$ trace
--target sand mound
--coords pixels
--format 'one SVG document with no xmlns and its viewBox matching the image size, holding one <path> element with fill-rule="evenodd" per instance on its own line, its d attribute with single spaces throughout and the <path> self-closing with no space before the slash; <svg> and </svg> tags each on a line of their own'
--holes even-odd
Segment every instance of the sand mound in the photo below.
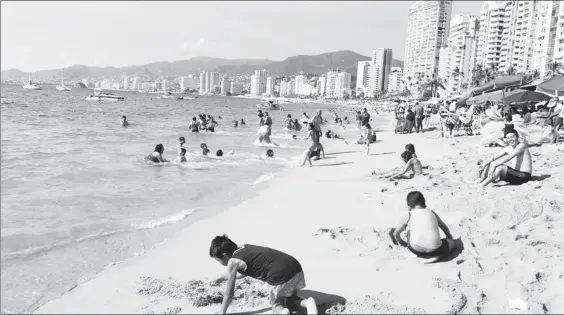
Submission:
<svg viewBox="0 0 564 315">
<path fill-rule="evenodd" d="M 382 303 L 376 296 L 366 295 L 363 299 L 350 301 L 343 305 L 341 304 L 335 305 L 326 310 L 326 314 L 373 314 L 377 313 L 396 314 L 426 314 L 425 309 L 414 308 L 410 308 L 400 305 L 393 305 Z"/>
</svg>

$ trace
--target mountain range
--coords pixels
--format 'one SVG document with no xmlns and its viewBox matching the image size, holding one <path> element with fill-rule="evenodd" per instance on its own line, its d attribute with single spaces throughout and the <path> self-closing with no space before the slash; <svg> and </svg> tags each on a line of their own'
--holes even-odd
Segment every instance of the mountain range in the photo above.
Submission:
<svg viewBox="0 0 564 315">
<path fill-rule="evenodd" d="M 122 75 L 135 76 L 139 75 L 150 76 L 180 76 L 203 71 L 218 71 L 223 74 L 231 75 L 240 74 L 251 74 L 258 69 L 266 69 L 270 74 L 279 75 L 297 74 L 303 72 L 318 75 L 326 72 L 330 69 L 335 68 L 348 72 L 356 76 L 358 61 L 366 61 L 372 58 L 350 51 L 338 51 L 315 55 L 301 55 L 290 57 L 282 61 L 273 61 L 266 59 L 227 59 L 206 57 L 202 56 L 190 59 L 171 62 L 166 61 L 150 63 L 143 65 L 128 66 L 119 68 L 111 67 L 93 67 L 82 65 L 76 65 L 64 68 L 65 79 L 92 77 L 117 76 Z M 16 69 L 1 71 L 1 80 L 19 80 L 23 77 L 27 79 L 28 74 Z M 60 76 L 61 69 L 35 71 L 32 74 L 34 78 L 55 77 Z M 403 61 L 392 59 L 392 66 L 403 68 Z"/>
</svg>

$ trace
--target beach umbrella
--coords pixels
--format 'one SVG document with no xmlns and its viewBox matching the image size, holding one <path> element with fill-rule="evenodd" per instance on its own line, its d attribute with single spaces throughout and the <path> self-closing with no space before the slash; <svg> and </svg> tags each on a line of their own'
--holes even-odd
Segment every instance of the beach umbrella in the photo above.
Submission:
<svg viewBox="0 0 564 315">
<path fill-rule="evenodd" d="M 470 98 L 465 102 L 467 105 L 484 106 L 488 101 L 492 102 L 493 101 L 498 102 L 502 101 L 503 97 L 503 92 L 501 91 L 494 91 L 496 92 L 481 94 Z"/>
<path fill-rule="evenodd" d="M 498 77 L 491 81 L 473 90 L 472 90 L 471 94 L 475 96 L 483 93 L 487 93 L 492 92 L 510 87 L 515 87 L 524 85 L 529 83 L 533 81 L 532 76 L 530 75 L 514 75 L 510 76 L 506 76 Z"/>
<path fill-rule="evenodd" d="M 535 102 L 547 101 L 551 98 L 549 95 L 537 92 L 526 90 L 519 89 L 506 94 L 502 101 L 505 103 L 514 103 Z"/>
<path fill-rule="evenodd" d="M 553 77 L 546 81 L 542 83 L 537 85 L 537 87 L 536 91 L 539 92 L 547 94 L 553 96 L 564 96 L 564 77 L 562 76 L 553 76 Z"/>
</svg>

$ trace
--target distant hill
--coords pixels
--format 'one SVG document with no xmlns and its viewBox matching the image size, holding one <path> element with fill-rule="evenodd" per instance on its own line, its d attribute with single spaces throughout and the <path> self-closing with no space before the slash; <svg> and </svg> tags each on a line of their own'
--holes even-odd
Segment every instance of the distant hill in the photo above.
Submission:
<svg viewBox="0 0 564 315">
<path fill-rule="evenodd" d="M 141 65 L 128 66 L 120 68 L 110 67 L 93 67 L 82 65 L 71 66 L 64 69 L 64 75 L 66 79 L 90 77 L 118 76 L 124 74 L 131 76 L 144 76 L 148 77 L 185 75 L 202 71 L 218 71 L 229 75 L 240 74 L 250 74 L 259 69 L 265 69 L 274 75 L 293 74 L 304 72 L 314 74 L 322 74 L 333 68 L 337 68 L 349 72 L 356 77 L 357 62 L 371 59 L 351 51 L 339 51 L 315 55 L 301 55 L 288 58 L 282 61 L 273 61 L 266 59 L 228 59 L 205 57 L 196 57 L 191 59 L 171 62 L 164 61 Z M 28 74 L 16 69 L 1 71 L 2 80 L 19 80 L 23 77 L 27 78 Z M 51 70 L 42 70 L 31 74 L 36 78 L 60 76 L 61 68 Z M 392 66 L 403 66 L 403 61 L 393 59 Z"/>
</svg>

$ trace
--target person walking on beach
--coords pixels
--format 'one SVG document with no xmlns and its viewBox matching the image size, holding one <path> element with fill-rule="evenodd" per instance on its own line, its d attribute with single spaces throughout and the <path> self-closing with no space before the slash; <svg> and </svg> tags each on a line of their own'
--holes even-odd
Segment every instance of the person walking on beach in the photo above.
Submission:
<svg viewBox="0 0 564 315">
<path fill-rule="evenodd" d="M 361 115 L 361 127 L 363 127 L 367 124 L 369 123 L 370 119 L 370 114 L 368 112 L 366 107 L 362 109 L 364 110 L 363 111 Z"/>
<path fill-rule="evenodd" d="M 144 158 L 146 161 L 150 161 L 154 163 L 163 163 L 167 162 L 167 160 L 163 158 L 162 154 L 164 153 L 164 146 L 161 144 L 157 144 L 155 147 L 154 151 L 149 155 Z"/>
<path fill-rule="evenodd" d="M 423 130 L 423 126 L 422 126 L 424 118 L 424 110 L 422 105 L 418 102 L 417 101 L 415 108 L 415 128 L 417 133 L 422 132 Z"/>
<path fill-rule="evenodd" d="M 406 200 L 410 211 L 401 218 L 400 222 L 397 227 L 391 230 L 390 234 L 394 243 L 406 247 L 419 258 L 427 259 L 432 258 L 438 259 L 446 257 L 452 253 L 455 249 L 456 245 L 448 228 L 438 215 L 434 211 L 427 209 L 425 198 L 421 192 L 417 191 L 412 191 L 408 193 Z M 408 230 L 407 237 L 407 242 L 401 238 L 401 233 L 406 229 Z M 446 238 L 441 239 L 439 229 L 442 230 Z"/>
<path fill-rule="evenodd" d="M 369 152 L 370 144 L 376 142 L 376 132 L 372 129 L 370 124 L 367 124 L 362 127 L 364 130 L 363 129 L 363 134 L 362 136 L 364 144 L 366 144 L 366 155 L 369 155 Z"/>
<path fill-rule="evenodd" d="M 531 180 L 532 168 L 532 159 L 527 145 L 519 141 L 518 133 L 515 129 L 507 130 L 506 139 L 508 146 L 504 148 L 497 154 L 483 165 L 480 169 L 480 177 L 478 182 L 482 188 L 499 179 L 504 181 L 512 185 L 521 185 Z M 511 166 L 504 164 L 511 162 Z"/>
<path fill-rule="evenodd" d="M 221 308 L 219 314 L 225 314 L 234 296 L 237 279 L 241 279 L 247 276 L 267 283 L 270 287 L 270 303 L 274 314 L 291 314 L 301 308 L 306 310 L 308 314 L 318 314 L 316 303 L 313 298 L 304 299 L 297 294 L 306 287 L 304 272 L 300 263 L 293 257 L 283 252 L 271 248 L 246 244 L 240 247 L 225 235 L 215 237 L 212 241 L 208 254 L 222 265 L 227 267 L 227 273 L 217 279 L 216 283 L 227 282 Z"/>
<path fill-rule="evenodd" d="M 306 155 L 302 164 L 302 166 L 305 166 L 306 161 L 308 161 L 311 168 L 312 165 L 313 166 L 311 162 L 311 153 L 317 150 L 317 149 L 321 150 L 323 155 L 323 159 L 325 159 L 325 154 L 323 146 L 320 144 L 319 139 L 319 134 L 314 130 L 314 126 L 313 123 L 309 123 L 308 128 L 308 132 L 309 130 L 308 136 L 304 139 L 306 140 L 310 138 L 311 138 L 312 142 L 312 144 L 305 153 L 305 155 Z"/>
</svg>

